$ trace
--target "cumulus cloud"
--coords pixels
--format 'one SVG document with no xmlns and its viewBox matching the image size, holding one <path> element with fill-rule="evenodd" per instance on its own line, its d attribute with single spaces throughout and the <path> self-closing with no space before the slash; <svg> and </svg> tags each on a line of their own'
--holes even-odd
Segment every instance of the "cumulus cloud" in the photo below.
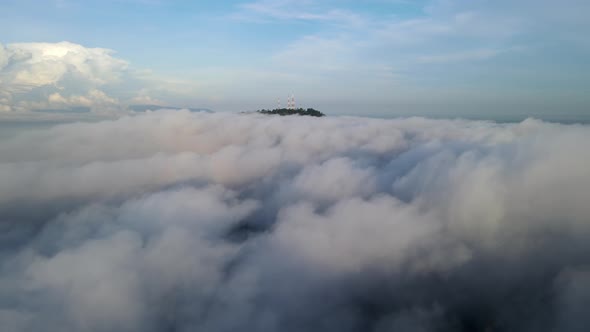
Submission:
<svg viewBox="0 0 590 332">
<path fill-rule="evenodd" d="M 66 124 L 15 136 L 0 142 L 0 325 L 7 331 L 67 330 L 86 331 L 502 331 L 581 331 L 590 323 L 585 312 L 589 297 L 589 222 L 590 155 L 579 143 L 590 139 L 588 126 L 564 126 L 530 119 L 517 124 L 415 118 L 385 120 L 348 117 L 333 118 L 277 117 L 248 114 L 211 114 L 176 111 L 158 111 L 111 121 Z"/>
<path fill-rule="evenodd" d="M 108 98 L 99 88 L 107 84 L 117 82 L 127 68 L 127 63 L 112 56 L 113 51 L 100 48 L 86 48 L 80 45 L 67 42 L 59 43 L 16 43 L 1 47 L 0 56 L 0 82 L 2 89 L 7 97 L 3 101 L 4 107 L 13 110 L 25 110 L 61 107 L 78 106 L 93 107 L 92 101 L 97 95 L 101 95 L 103 99 Z M 110 102 L 114 101 L 111 97 Z"/>
<path fill-rule="evenodd" d="M 0 44 L 0 110 L 25 112 L 30 111 L 43 111 L 64 112 L 82 110 L 106 115 L 125 110 L 127 105 L 139 101 L 155 101 L 155 97 L 150 95 L 155 88 L 145 75 L 138 71 L 131 69 L 128 62 L 116 57 L 113 50 L 101 48 L 91 48 L 68 42 L 57 43 L 15 43 L 4 46 Z"/>
</svg>

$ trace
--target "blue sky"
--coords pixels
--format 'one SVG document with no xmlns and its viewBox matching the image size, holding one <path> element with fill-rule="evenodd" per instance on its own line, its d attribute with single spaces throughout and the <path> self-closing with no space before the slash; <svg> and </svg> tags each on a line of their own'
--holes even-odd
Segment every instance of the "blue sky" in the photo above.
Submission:
<svg viewBox="0 0 590 332">
<path fill-rule="evenodd" d="M 590 40 L 587 36 L 590 29 L 590 2 L 580 0 L 551 1 L 545 0 L 426 0 L 422 1 L 400 0 L 299 0 L 196 1 L 130 0 L 81 1 L 65 0 L 3 0 L 0 12 L 0 42 L 5 50 L 0 50 L 0 79 L 4 92 L 0 97 L 0 109 L 10 112 L 85 106 L 98 111 L 102 108 L 113 111 L 133 103 L 148 102 L 174 106 L 206 107 L 221 111 L 235 111 L 275 106 L 277 98 L 294 92 L 301 105 L 323 109 L 327 112 L 367 115 L 409 114 L 484 113 L 587 112 L 590 104 Z M 49 49 L 65 41 L 70 53 L 57 59 Z M 53 72 L 57 60 L 62 71 Z M 17 56 L 23 52 L 38 55 Z M 76 59 L 72 54 L 87 54 Z"/>
</svg>

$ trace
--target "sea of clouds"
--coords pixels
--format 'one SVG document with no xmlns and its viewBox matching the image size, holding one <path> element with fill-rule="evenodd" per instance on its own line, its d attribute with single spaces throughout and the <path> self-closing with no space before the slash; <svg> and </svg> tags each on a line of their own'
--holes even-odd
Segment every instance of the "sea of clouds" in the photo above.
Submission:
<svg viewBox="0 0 590 332">
<path fill-rule="evenodd" d="M 251 114 L 210 114 L 181 111 L 159 111 L 102 122 L 68 124 L 22 134 L 0 141 L 0 329 L 5 332 L 20 331 L 375 331 L 585 331 L 590 324 L 590 149 L 590 126 L 552 124 L 530 119 L 516 124 L 453 120 L 282 117 Z"/>
</svg>

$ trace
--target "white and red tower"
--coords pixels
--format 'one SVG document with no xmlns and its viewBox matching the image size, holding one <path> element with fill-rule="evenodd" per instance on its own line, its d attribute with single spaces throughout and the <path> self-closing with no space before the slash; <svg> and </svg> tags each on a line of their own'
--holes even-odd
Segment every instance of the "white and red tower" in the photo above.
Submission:
<svg viewBox="0 0 590 332">
<path fill-rule="evenodd" d="M 294 94 L 292 94 L 288 96 L 287 100 L 287 108 L 290 109 L 295 109 L 296 105 L 295 101 L 295 97 Z"/>
<path fill-rule="evenodd" d="M 290 94 L 289 96 L 288 94 L 286 108 L 289 109 L 295 109 L 296 107 L 295 97 L 294 94 Z M 278 109 L 281 109 L 281 100 L 282 99 L 278 98 L 277 103 Z"/>
</svg>

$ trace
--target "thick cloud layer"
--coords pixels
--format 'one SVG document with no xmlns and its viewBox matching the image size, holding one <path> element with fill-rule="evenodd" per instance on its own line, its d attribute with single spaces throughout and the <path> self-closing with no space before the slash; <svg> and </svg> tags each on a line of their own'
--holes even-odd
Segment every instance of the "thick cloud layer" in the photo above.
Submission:
<svg viewBox="0 0 590 332">
<path fill-rule="evenodd" d="M 421 119 L 307 118 L 160 111 L 106 122 L 69 124 L 16 136 L 0 143 L 0 325 L 3 331 L 509 331 L 583 331 L 590 323 L 586 312 L 590 301 L 590 154 L 584 144 L 590 140 L 589 126 L 567 126 L 528 120 L 518 124 Z"/>
</svg>

